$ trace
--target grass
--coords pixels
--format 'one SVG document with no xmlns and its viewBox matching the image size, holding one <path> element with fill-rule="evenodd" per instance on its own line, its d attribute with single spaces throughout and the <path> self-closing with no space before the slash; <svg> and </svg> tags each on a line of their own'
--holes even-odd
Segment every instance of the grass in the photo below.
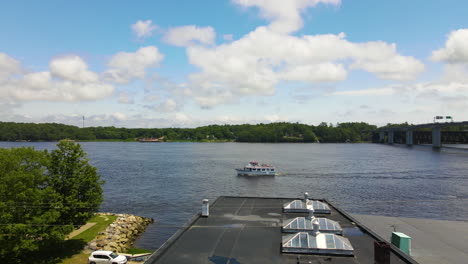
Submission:
<svg viewBox="0 0 468 264">
<path fill-rule="evenodd" d="M 22 256 L 20 263 L 39 264 L 54 264 L 61 263 L 66 264 L 83 263 L 87 263 L 87 259 L 88 255 L 82 253 L 83 247 L 87 244 L 82 240 L 76 240 L 72 239 L 70 240 L 66 240 L 56 243 L 42 247 L 38 250 L 29 254 Z M 9 262 L 4 262 L 5 260 L 1 263 L 11 263 Z"/>
<path fill-rule="evenodd" d="M 89 254 L 81 252 L 85 244 L 86 244 L 92 240 L 110 224 L 118 217 L 116 216 L 109 215 L 103 216 L 97 215 L 90 219 L 87 223 L 96 223 L 96 224 L 74 237 L 66 241 L 70 243 L 76 243 L 82 246 L 78 252 L 74 247 L 74 250 L 67 253 L 62 259 L 61 264 L 87 263 Z M 67 251 L 69 247 L 65 247 L 65 251 Z"/>
<path fill-rule="evenodd" d="M 95 216 L 88 221 L 89 222 L 93 223 L 97 223 L 91 227 L 83 232 L 72 238 L 71 240 L 80 240 L 80 239 L 87 243 L 94 239 L 100 232 L 104 231 L 106 227 L 114 221 L 117 217 L 117 216 L 108 215 L 104 216 L 98 216 L 100 215 L 96 216 Z"/>
<path fill-rule="evenodd" d="M 136 254 L 152 253 L 152 251 L 144 249 L 136 248 L 131 248 L 129 249 L 124 253 L 135 255 Z"/>
<path fill-rule="evenodd" d="M 76 254 L 62 261 L 60 264 L 74 264 L 81 263 L 83 264 L 88 263 L 88 258 L 90 254 L 84 253 L 78 253 L 80 254 Z"/>
<path fill-rule="evenodd" d="M 23 254 L 17 262 L 35 264 L 66 264 L 87 263 L 89 254 L 84 252 L 83 249 L 87 243 L 92 240 L 118 217 L 116 216 L 111 216 L 107 215 L 105 216 L 96 216 L 90 219 L 88 222 L 92 222 L 96 224 L 73 238 L 66 240 L 58 241 L 55 243 L 47 244 L 36 250 L 27 254 Z M 4 261 L 0 260 L 0 263 L 9 263 Z"/>
</svg>

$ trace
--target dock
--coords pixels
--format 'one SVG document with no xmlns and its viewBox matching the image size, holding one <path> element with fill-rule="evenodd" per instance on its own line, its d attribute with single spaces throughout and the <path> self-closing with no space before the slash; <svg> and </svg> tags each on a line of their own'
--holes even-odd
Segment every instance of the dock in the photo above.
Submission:
<svg viewBox="0 0 468 264">
<path fill-rule="evenodd" d="M 411 243 L 411 257 L 421 264 L 451 264 L 468 263 L 468 221 L 451 221 L 413 218 L 395 217 L 368 215 L 353 215 L 353 217 L 384 239 L 390 242 L 390 238 L 395 226 L 396 231 L 404 233 L 412 238 Z"/>
</svg>

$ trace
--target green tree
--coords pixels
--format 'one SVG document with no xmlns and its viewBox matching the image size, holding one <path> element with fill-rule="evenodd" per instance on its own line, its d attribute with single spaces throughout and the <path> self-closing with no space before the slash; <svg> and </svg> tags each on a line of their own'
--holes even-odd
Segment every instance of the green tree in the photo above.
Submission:
<svg viewBox="0 0 468 264">
<path fill-rule="evenodd" d="M 63 224 L 67 224 L 80 225 L 85 223 L 94 213 L 98 211 L 99 207 L 103 200 L 103 191 L 101 185 L 104 182 L 100 180 L 100 176 L 97 172 L 96 168 L 90 165 L 86 156 L 80 145 L 72 142 L 61 141 L 57 145 L 58 148 L 50 153 L 50 160 L 48 167 L 51 187 L 59 194 L 62 207 L 59 222 Z"/>
<path fill-rule="evenodd" d="M 37 151 L 32 148 L 18 148 L 6 149 L 0 148 L 0 259 L 10 261 L 7 263 L 32 263 L 31 260 L 41 260 L 47 250 L 56 250 L 66 235 L 72 231 L 74 226 L 83 224 L 97 211 L 103 199 L 101 186 L 102 182 L 94 167 L 88 164 L 88 160 L 80 145 L 69 142 L 60 142 L 57 149 L 51 152 L 43 151 Z M 49 263 L 46 259 L 43 263 Z"/>
<path fill-rule="evenodd" d="M 46 246 L 57 241 L 63 240 L 64 236 L 73 230 L 73 225 L 55 225 L 60 216 L 60 209 L 59 196 L 49 184 L 47 173 L 48 153 L 44 151 L 36 151 L 31 148 L 0 149 L 0 259 L 7 259 L 12 262 L 15 260 L 21 263 L 25 256 Z"/>
<path fill-rule="evenodd" d="M 303 138 L 305 143 L 306 142 L 317 142 L 318 140 L 317 136 L 310 130 L 306 130 L 304 133 Z"/>
</svg>

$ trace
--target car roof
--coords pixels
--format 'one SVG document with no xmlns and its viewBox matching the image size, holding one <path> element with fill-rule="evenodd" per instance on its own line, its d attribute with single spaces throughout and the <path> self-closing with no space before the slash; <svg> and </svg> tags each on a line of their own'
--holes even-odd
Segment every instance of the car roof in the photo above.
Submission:
<svg viewBox="0 0 468 264">
<path fill-rule="evenodd" d="M 95 254 L 110 254 L 114 252 L 110 251 L 104 251 L 100 250 L 102 251 L 96 251 L 92 252 L 93 256 Z"/>
</svg>

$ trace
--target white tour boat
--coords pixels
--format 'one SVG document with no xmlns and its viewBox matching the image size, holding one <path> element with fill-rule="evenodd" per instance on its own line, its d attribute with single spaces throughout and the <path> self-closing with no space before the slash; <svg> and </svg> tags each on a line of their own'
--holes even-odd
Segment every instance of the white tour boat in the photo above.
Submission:
<svg viewBox="0 0 468 264">
<path fill-rule="evenodd" d="M 276 175 L 276 171 L 275 167 L 265 164 L 259 164 L 259 162 L 253 161 L 247 165 L 243 168 L 236 168 L 236 169 L 238 176 L 260 176 L 265 175 L 274 176 Z"/>
</svg>

